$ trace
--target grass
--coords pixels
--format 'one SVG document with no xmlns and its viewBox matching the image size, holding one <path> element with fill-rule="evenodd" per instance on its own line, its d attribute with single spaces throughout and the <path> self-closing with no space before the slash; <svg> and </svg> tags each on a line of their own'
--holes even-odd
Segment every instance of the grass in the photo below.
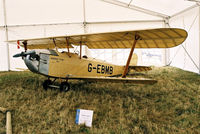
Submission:
<svg viewBox="0 0 200 134">
<path fill-rule="evenodd" d="M 4 72 L 0 73 L 0 106 L 7 108 L 12 109 L 12 115 L 13 133 L 27 134 L 28 133 L 50 133 L 95 134 L 140 134 L 149 134 L 153 133 L 157 134 L 168 133 L 175 133 L 179 134 L 190 133 L 200 133 L 200 76 L 194 73 L 183 71 L 183 70 L 171 67 L 163 67 L 161 68 L 155 68 L 151 71 L 147 73 L 147 76 L 158 80 L 158 83 L 153 85 L 140 85 L 105 83 L 87 83 L 80 81 L 70 81 L 71 89 L 68 93 L 62 93 L 57 90 L 52 90 L 44 91 L 42 88 L 42 83 L 45 79 L 45 77 L 29 72 Z M 88 128 L 83 125 L 79 126 L 75 124 L 76 109 L 80 109 L 78 108 L 85 109 L 94 110 L 94 112 L 92 128 Z M 0 134 L 5 133 L 5 115 L 0 112 Z"/>
</svg>

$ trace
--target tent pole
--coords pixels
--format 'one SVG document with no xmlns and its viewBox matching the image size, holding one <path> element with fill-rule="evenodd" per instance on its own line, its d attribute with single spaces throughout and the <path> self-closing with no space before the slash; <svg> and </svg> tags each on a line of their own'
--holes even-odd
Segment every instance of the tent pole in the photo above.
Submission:
<svg viewBox="0 0 200 134">
<path fill-rule="evenodd" d="M 198 14 L 199 18 L 198 20 L 199 26 L 199 75 L 200 73 L 200 19 L 199 21 L 200 17 L 200 5 L 199 7 L 199 16 Z"/>
<path fill-rule="evenodd" d="M 7 21 L 6 8 L 6 4 L 5 0 L 3 0 L 3 4 L 4 16 L 4 23 L 5 29 L 6 41 L 9 41 L 8 40 L 8 32 Z M 8 64 L 7 62 L 8 70 L 9 72 L 10 70 L 10 57 L 8 56 L 10 56 L 9 52 L 10 54 L 9 49 L 9 44 L 6 42 L 7 56 L 7 60 Z"/>
<path fill-rule="evenodd" d="M 155 23 L 159 22 L 162 23 L 165 21 L 162 19 L 159 19 L 155 20 L 132 20 L 128 21 L 130 20 L 118 21 L 99 21 L 93 22 L 95 21 L 91 22 L 86 22 L 86 26 L 88 24 L 108 24 L 112 23 L 110 24 L 114 23 L 112 24 L 119 23 L 145 23 L 149 22 L 151 23 Z M 47 26 L 51 26 L 64 25 L 81 25 L 84 23 L 82 22 L 73 22 L 71 23 L 59 23 L 43 24 L 33 24 L 17 25 L 7 25 L 8 29 L 9 28 L 15 27 L 13 28 L 22 27 L 26 27 L 33 26 L 31 27 L 41 26 L 45 26 L 43 27 Z M 0 28 L 4 28 L 4 26 L 0 26 Z"/>
<path fill-rule="evenodd" d="M 165 48 L 164 51 L 165 54 L 164 61 L 165 66 L 167 66 L 169 62 L 170 50 Z M 165 18 L 164 25 L 165 28 L 170 28 L 169 22 L 169 18 Z"/>
<path fill-rule="evenodd" d="M 83 20 L 84 19 L 83 23 L 84 29 L 84 33 L 87 33 L 86 28 L 86 15 L 85 4 L 85 0 L 83 0 L 83 18 L 84 16 Z"/>
<path fill-rule="evenodd" d="M 130 0 L 129 4 L 128 5 L 129 7 L 130 5 L 132 1 L 133 0 Z"/>
</svg>

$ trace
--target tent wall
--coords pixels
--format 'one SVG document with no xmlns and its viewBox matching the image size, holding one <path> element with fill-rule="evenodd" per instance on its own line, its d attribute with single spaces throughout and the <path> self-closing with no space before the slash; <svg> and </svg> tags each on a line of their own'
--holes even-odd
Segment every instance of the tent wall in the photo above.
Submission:
<svg viewBox="0 0 200 134">
<path fill-rule="evenodd" d="M 5 34 L 4 28 L 0 28 L 0 70 L 4 71 L 7 70 L 8 70 L 8 62 L 7 58 L 8 60 L 7 55 L 8 57 L 7 52 L 7 47 L 5 42 L 3 41 L 6 39 Z"/>
<path fill-rule="evenodd" d="M 6 36 L 5 25 L 9 26 L 8 27 L 8 40 L 13 40 L 29 38 L 45 37 L 75 34 L 80 34 L 85 32 L 90 33 L 101 32 L 105 32 L 125 30 L 143 29 L 163 27 L 164 23 L 162 18 L 127 8 L 115 5 L 98 0 L 85 0 L 67 1 L 63 0 L 59 1 L 53 0 L 50 1 L 46 0 L 41 1 L 39 0 L 33 0 L 29 1 L 25 0 L 5 0 L 6 8 L 5 7 L 6 15 L 6 25 L 5 20 L 4 11 L 1 7 L 2 12 L 0 12 L 0 64 L 0 70 L 9 70 L 8 65 L 6 43 Z M 102 58 L 100 59 L 111 61 L 117 64 L 125 64 L 127 54 L 129 50 L 103 50 L 105 54 L 100 56 L 96 55 L 96 58 Z M 23 51 L 23 48 L 19 49 L 14 45 L 9 44 L 10 69 L 13 70 L 17 68 L 24 68 L 25 66 L 23 62 L 20 58 L 12 58 L 13 54 Z M 85 49 L 86 53 L 93 53 L 89 50 Z M 0 5 L 3 8 L 3 3 L 1 0 Z M 38 10 L 44 8 L 46 10 Z M 114 56 L 119 55 L 121 56 Z"/>
<path fill-rule="evenodd" d="M 170 27 L 175 27 L 184 28 L 188 33 L 188 37 L 186 41 L 181 45 L 175 48 L 170 49 L 169 52 L 169 61 L 172 63 L 169 65 L 174 66 L 186 70 L 198 73 L 200 73 L 200 69 L 199 71 L 200 65 L 200 39 L 199 41 L 200 33 L 200 17 L 199 19 L 200 8 L 198 7 L 191 9 L 181 14 L 170 19 L 169 23 L 170 25 Z"/>
</svg>

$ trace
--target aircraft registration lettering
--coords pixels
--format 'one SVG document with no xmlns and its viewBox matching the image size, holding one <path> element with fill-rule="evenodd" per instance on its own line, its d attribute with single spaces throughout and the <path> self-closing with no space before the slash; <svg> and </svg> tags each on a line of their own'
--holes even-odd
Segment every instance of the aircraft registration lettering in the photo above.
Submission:
<svg viewBox="0 0 200 134">
<path fill-rule="evenodd" d="M 60 58 L 51 57 L 51 60 L 56 60 L 56 62 L 63 61 L 65 60 Z"/>
<path fill-rule="evenodd" d="M 106 65 L 98 64 L 95 66 L 92 65 L 92 63 L 89 63 L 88 66 L 88 72 L 93 72 L 91 71 L 96 70 L 97 73 L 106 74 L 112 74 L 114 69 L 112 68 L 114 67 Z"/>
</svg>

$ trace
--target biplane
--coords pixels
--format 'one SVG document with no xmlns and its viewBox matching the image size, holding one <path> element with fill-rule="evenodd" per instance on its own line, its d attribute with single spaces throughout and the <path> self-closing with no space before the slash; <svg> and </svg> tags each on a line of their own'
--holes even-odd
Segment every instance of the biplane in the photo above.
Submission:
<svg viewBox="0 0 200 134">
<path fill-rule="evenodd" d="M 133 72 L 142 71 L 147 71 L 152 69 L 150 67 L 140 66 L 136 65 L 137 58 L 136 54 L 133 53 L 135 48 L 169 48 L 174 47 L 184 42 L 187 37 L 187 33 L 185 30 L 176 28 L 160 28 L 158 29 L 139 30 L 131 31 L 110 32 L 104 33 L 95 33 L 75 35 L 42 38 L 28 39 L 22 39 L 13 41 L 9 41 L 9 43 L 16 43 L 20 48 L 20 46 L 24 47 L 24 51 L 20 53 L 14 55 L 13 57 L 22 57 L 26 65 L 30 71 L 46 76 L 48 79 L 43 82 L 43 87 L 46 91 L 50 87 L 56 87 L 65 92 L 69 90 L 70 86 L 67 80 L 74 79 L 89 81 L 95 81 L 118 82 L 132 83 L 141 84 L 153 84 L 157 82 L 157 81 L 153 79 L 141 78 L 128 78 L 126 77 L 130 70 L 133 70 Z M 82 46 L 85 45 L 90 49 L 121 49 L 130 48 L 130 52 L 125 66 L 116 65 L 102 61 L 93 59 L 82 54 Z M 70 48 L 73 48 L 73 46 L 80 46 L 80 53 L 78 54 L 70 52 Z M 58 49 L 62 49 L 64 48 L 68 51 L 59 52 Z M 59 80 L 59 86 L 54 84 L 56 80 Z M 131 60 L 135 61 L 135 65 L 130 65 Z"/>
</svg>

